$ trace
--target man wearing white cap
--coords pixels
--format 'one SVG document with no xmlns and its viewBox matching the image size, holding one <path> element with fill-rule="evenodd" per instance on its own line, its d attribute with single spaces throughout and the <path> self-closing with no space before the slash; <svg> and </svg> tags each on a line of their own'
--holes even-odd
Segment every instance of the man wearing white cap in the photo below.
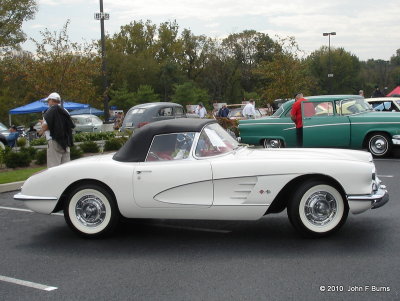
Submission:
<svg viewBox="0 0 400 301">
<path fill-rule="evenodd" d="M 41 135 L 44 131 L 48 143 L 47 156 L 47 166 L 48 168 L 62 164 L 66 162 L 70 161 L 70 148 L 73 144 L 72 130 L 75 126 L 70 117 L 68 112 L 60 106 L 61 102 L 61 98 L 59 94 L 54 92 L 49 95 L 46 99 L 48 102 L 49 108 L 44 115 L 44 118 L 42 122 L 42 126 Z"/>
</svg>

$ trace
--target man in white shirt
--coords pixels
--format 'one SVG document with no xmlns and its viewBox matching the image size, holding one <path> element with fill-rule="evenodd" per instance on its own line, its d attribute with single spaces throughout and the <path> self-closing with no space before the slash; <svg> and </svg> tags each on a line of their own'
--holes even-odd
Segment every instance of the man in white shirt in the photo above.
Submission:
<svg viewBox="0 0 400 301">
<path fill-rule="evenodd" d="M 201 118 L 204 118 L 206 116 L 207 112 L 202 103 L 199 103 L 197 108 L 196 109 L 195 113 Z"/>
<path fill-rule="evenodd" d="M 254 100 L 250 99 L 249 103 L 245 106 L 242 112 L 243 116 L 248 119 L 254 119 L 256 115 L 255 109 L 254 106 Z"/>
</svg>

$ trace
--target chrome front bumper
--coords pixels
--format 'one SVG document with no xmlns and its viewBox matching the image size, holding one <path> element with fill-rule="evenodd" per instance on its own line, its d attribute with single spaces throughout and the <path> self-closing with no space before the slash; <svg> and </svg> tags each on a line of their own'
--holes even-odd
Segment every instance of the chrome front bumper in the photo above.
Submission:
<svg viewBox="0 0 400 301">
<path fill-rule="evenodd" d="M 393 145 L 400 145 L 400 135 L 395 135 L 392 137 L 392 141 Z"/>
<path fill-rule="evenodd" d="M 58 197 L 46 196 L 36 196 L 24 195 L 21 193 L 17 193 L 19 194 L 14 195 L 14 200 L 23 201 L 26 207 L 30 209 L 35 212 L 46 214 L 51 214 L 55 208 L 58 202 Z"/>
<path fill-rule="evenodd" d="M 354 208 L 353 213 L 359 213 L 368 209 L 375 209 L 381 207 L 386 204 L 389 200 L 389 195 L 385 185 L 380 184 L 378 190 L 373 193 L 374 194 L 368 195 L 355 195 L 347 196 L 348 202 L 349 200 L 350 209 L 353 209 L 350 207 L 357 207 L 359 208 Z M 361 206 L 361 203 L 366 204 L 363 206 Z M 358 206 L 354 205 L 358 203 Z M 360 208 L 362 207 L 363 209 Z"/>
</svg>

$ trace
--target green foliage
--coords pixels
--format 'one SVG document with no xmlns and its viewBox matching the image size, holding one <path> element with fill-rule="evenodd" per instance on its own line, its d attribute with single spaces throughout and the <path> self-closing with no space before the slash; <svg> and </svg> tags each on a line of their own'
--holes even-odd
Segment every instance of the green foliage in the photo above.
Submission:
<svg viewBox="0 0 400 301">
<path fill-rule="evenodd" d="M 110 151 L 119 150 L 125 142 L 124 139 L 120 138 L 113 138 L 109 140 L 108 140 L 105 142 L 104 151 Z"/>
<path fill-rule="evenodd" d="M 22 152 L 24 152 L 27 153 L 30 157 L 32 161 L 34 159 L 37 152 L 37 149 L 36 149 L 31 146 L 29 147 L 21 147 L 19 151 Z"/>
<path fill-rule="evenodd" d="M 25 147 L 27 144 L 27 139 L 23 137 L 19 137 L 16 142 L 16 145 L 19 147 Z"/>
<path fill-rule="evenodd" d="M 360 73 L 360 63 L 358 58 L 354 55 L 346 51 L 342 48 L 331 48 L 329 56 L 329 47 L 323 46 L 318 50 L 313 52 L 307 59 L 308 68 L 312 77 L 313 77 L 316 84 L 312 90 L 312 94 L 358 94 L 358 90 L 361 88 Z M 334 74 L 334 77 L 328 77 L 329 72 L 330 73 Z M 331 60 L 331 69 L 329 69 L 329 60 Z"/>
<path fill-rule="evenodd" d="M 4 165 L 5 164 L 5 160 L 7 153 L 11 152 L 11 148 L 7 146 L 4 149 L 0 147 L 0 167 Z"/>
<path fill-rule="evenodd" d="M 295 92 L 301 91 L 308 96 L 312 86 L 312 79 L 307 73 L 307 69 L 303 60 L 299 59 L 302 53 L 298 47 L 298 45 L 293 37 L 288 38 L 279 40 L 281 47 L 277 47 L 274 51 L 272 61 L 263 61 L 258 68 L 253 71 L 265 82 L 265 88 L 261 89 L 263 99 L 268 99 L 291 98 Z"/>
<path fill-rule="evenodd" d="M 43 145 L 47 145 L 47 141 L 45 137 L 40 137 L 42 138 L 35 139 L 30 142 L 30 146 L 36 146 Z"/>
<path fill-rule="evenodd" d="M 79 148 L 85 153 L 98 153 L 100 150 L 98 144 L 93 141 L 86 141 L 79 145 Z"/>
<path fill-rule="evenodd" d="M 33 168 L 27 168 L 12 170 L 7 171 L 3 171 L 0 175 L 0 184 L 10 183 L 20 181 L 24 181 L 34 174 L 46 168 L 44 167 L 37 167 Z"/>
<path fill-rule="evenodd" d="M 107 140 L 111 138 L 115 137 L 115 132 L 81 132 L 83 133 L 78 133 L 74 135 L 74 141 L 76 142 L 95 141 Z"/>
<path fill-rule="evenodd" d="M 36 164 L 41 165 L 43 165 L 47 163 L 47 151 L 44 149 L 42 149 L 38 151 L 37 152 L 35 156 Z"/>
<path fill-rule="evenodd" d="M 0 49 L 4 47 L 17 48 L 18 44 L 26 40 L 25 34 L 23 33 L 21 29 L 23 21 L 29 20 L 33 19 L 37 10 L 37 5 L 35 0 L 2 0 L 0 7 Z"/>
<path fill-rule="evenodd" d="M 175 87 L 175 92 L 173 96 L 172 97 L 172 101 L 184 105 L 193 104 L 197 104 L 201 102 L 206 105 L 208 101 L 209 97 L 206 90 L 196 87 L 196 85 L 192 82 L 186 82 L 178 86 L 177 84 Z"/>
<path fill-rule="evenodd" d="M 70 156 L 71 160 L 73 160 L 81 158 L 83 156 L 83 152 L 79 147 L 75 146 L 71 147 L 70 148 Z"/>
<path fill-rule="evenodd" d="M 19 152 L 9 151 L 5 156 L 5 164 L 8 168 L 25 167 L 29 166 L 31 161 L 30 153 L 26 152 Z"/>
</svg>

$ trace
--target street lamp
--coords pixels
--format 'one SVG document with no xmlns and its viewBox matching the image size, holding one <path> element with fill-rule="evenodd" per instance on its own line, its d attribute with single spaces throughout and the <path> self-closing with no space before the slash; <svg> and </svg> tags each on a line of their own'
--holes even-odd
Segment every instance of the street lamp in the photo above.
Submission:
<svg viewBox="0 0 400 301">
<path fill-rule="evenodd" d="M 101 30 L 101 41 L 102 63 L 102 68 L 103 88 L 103 92 L 104 116 L 106 120 L 109 118 L 108 93 L 108 83 L 106 71 L 105 44 L 104 24 L 104 20 L 109 20 L 109 14 L 103 12 L 103 0 L 100 0 L 100 13 L 95 13 L 95 16 L 94 16 L 96 20 L 100 20 Z"/>
<path fill-rule="evenodd" d="M 328 78 L 333 78 L 332 68 L 331 63 L 331 59 L 330 42 L 330 36 L 332 35 L 336 35 L 336 32 L 326 32 L 322 34 L 324 35 L 322 36 L 328 36 L 329 40 L 328 52 L 329 62 Z M 329 82 L 329 92 L 331 95 L 332 91 L 332 79 L 330 79 Z"/>
</svg>

